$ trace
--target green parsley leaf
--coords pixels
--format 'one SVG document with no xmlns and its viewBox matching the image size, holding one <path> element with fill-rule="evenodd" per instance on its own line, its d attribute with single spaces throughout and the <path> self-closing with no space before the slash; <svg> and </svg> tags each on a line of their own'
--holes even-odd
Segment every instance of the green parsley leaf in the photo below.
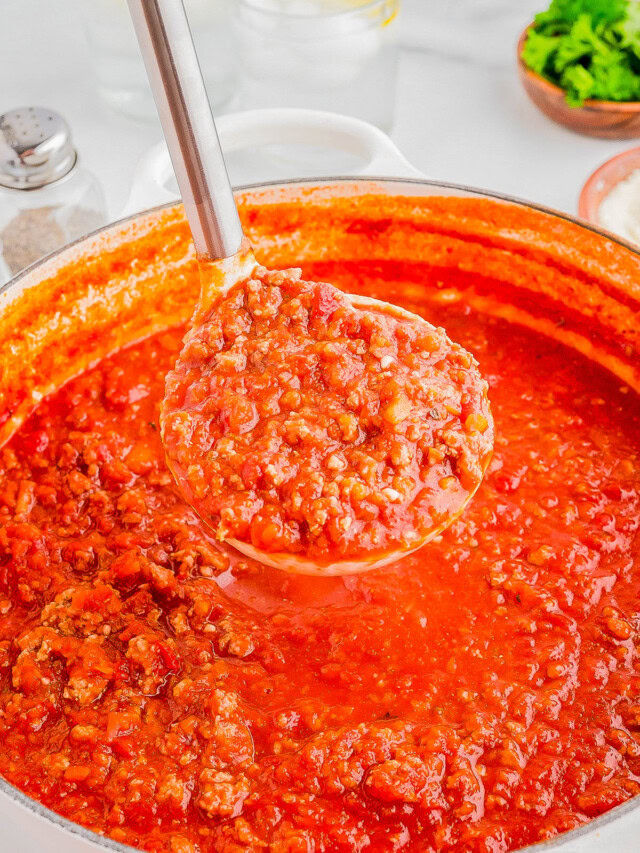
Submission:
<svg viewBox="0 0 640 853">
<path fill-rule="evenodd" d="M 555 23 L 564 27 L 569 26 L 578 19 L 581 15 L 586 14 L 590 16 L 594 26 L 605 25 L 610 25 L 624 18 L 627 12 L 628 0 L 552 0 L 548 10 L 536 16 L 535 22 L 543 24 Z"/>
<path fill-rule="evenodd" d="M 548 9 L 538 14 L 528 34 L 522 53 L 522 59 L 529 68 L 565 89 L 567 102 L 572 106 L 579 107 L 588 99 L 619 101 L 640 101 L 640 3 L 632 0 L 552 0 Z"/>
<path fill-rule="evenodd" d="M 587 69 L 580 65 L 576 65 L 568 68 L 562 73 L 561 82 L 562 87 L 566 90 L 566 97 L 567 103 L 571 106 L 579 107 L 587 100 L 594 96 L 596 84 L 594 77 Z"/>
<path fill-rule="evenodd" d="M 616 59 L 604 59 L 606 57 L 594 56 L 591 68 L 595 83 L 592 96 L 597 99 L 605 99 L 617 101 L 631 101 L 638 97 L 640 78 L 629 67 L 628 59 L 622 51 L 618 51 Z"/>
<path fill-rule="evenodd" d="M 553 61 L 553 67 L 560 76 L 568 66 L 582 64 L 581 60 L 588 60 L 591 54 L 608 51 L 607 45 L 596 35 L 592 25 L 591 16 L 583 14 L 579 16 L 570 29 L 569 36 L 560 40 Z"/>
<path fill-rule="evenodd" d="M 623 20 L 619 21 L 613 29 L 620 40 L 620 47 L 626 48 L 633 53 L 636 57 L 640 58 L 640 3 L 636 2 L 629 4 L 627 15 Z"/>
<path fill-rule="evenodd" d="M 560 40 L 560 36 L 547 36 L 531 31 L 523 48 L 522 57 L 528 67 L 540 74 L 544 74 L 553 67 L 553 63 L 552 58 L 558 50 Z"/>
</svg>

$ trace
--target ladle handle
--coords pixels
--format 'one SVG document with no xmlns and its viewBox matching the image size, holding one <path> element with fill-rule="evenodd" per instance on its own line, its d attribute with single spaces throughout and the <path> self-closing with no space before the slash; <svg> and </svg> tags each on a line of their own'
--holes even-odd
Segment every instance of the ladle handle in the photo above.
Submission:
<svg viewBox="0 0 640 853">
<path fill-rule="evenodd" d="M 198 60 L 182 0 L 128 0 L 129 7 L 194 241 L 198 256 L 213 259 L 230 257 L 241 249 L 243 233 Z"/>
</svg>

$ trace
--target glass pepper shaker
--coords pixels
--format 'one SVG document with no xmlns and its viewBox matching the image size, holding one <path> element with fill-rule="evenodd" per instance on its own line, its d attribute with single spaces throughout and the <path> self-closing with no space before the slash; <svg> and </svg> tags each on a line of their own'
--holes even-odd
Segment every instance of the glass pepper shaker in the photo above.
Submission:
<svg viewBox="0 0 640 853">
<path fill-rule="evenodd" d="M 0 277 L 5 266 L 5 274 L 13 275 L 63 245 L 103 225 L 107 220 L 104 196 L 96 178 L 80 165 L 67 123 L 58 113 L 42 107 L 24 107 L 0 114 Z"/>
</svg>

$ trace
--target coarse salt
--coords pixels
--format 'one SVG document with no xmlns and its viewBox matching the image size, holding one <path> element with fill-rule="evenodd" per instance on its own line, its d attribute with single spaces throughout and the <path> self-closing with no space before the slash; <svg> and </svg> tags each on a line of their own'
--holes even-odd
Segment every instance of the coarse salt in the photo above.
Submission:
<svg viewBox="0 0 640 853">
<path fill-rule="evenodd" d="M 636 169 L 624 180 L 619 182 L 604 199 L 600 205 L 598 212 L 598 219 L 601 226 L 632 242 L 640 244 L 640 169 Z"/>
</svg>

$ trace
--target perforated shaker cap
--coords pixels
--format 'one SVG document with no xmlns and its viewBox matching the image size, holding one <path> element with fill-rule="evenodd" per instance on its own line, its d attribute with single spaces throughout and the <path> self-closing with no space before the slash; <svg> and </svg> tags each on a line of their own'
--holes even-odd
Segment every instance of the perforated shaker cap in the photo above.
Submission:
<svg viewBox="0 0 640 853">
<path fill-rule="evenodd" d="M 41 107 L 24 107 L 15 109 L 0 115 L 0 186 L 17 189 L 36 189 L 52 183 L 67 175 L 73 168 L 77 159 L 77 154 L 73 146 L 69 127 L 64 119 L 57 112 Z"/>
</svg>

